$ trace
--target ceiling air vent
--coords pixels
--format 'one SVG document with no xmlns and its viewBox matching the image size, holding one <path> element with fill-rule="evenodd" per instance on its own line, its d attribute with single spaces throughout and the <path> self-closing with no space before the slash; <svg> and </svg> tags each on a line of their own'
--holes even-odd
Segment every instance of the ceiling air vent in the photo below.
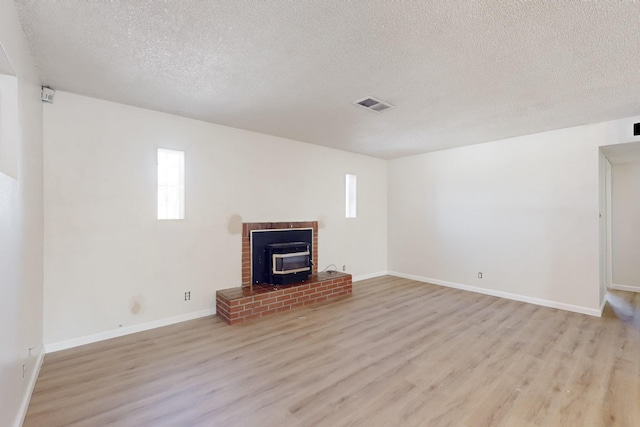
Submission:
<svg viewBox="0 0 640 427">
<path fill-rule="evenodd" d="M 368 97 L 357 101 L 353 103 L 364 108 L 378 112 L 382 112 L 392 108 L 394 108 L 394 106 L 390 104 L 372 97 Z"/>
</svg>

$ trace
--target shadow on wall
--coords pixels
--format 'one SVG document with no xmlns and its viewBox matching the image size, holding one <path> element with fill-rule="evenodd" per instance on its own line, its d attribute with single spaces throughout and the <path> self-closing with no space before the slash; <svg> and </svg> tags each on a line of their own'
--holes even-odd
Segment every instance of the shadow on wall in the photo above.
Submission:
<svg viewBox="0 0 640 427">
<path fill-rule="evenodd" d="M 243 221 L 241 216 L 237 214 L 235 214 L 230 217 L 228 224 L 228 230 L 229 234 L 234 235 L 243 233 L 242 232 L 242 227 Z"/>
</svg>

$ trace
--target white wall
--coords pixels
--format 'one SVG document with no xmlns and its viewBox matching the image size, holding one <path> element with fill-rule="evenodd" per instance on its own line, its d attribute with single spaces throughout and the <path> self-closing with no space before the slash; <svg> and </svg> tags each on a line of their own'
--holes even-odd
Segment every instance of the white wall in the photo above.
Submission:
<svg viewBox="0 0 640 427">
<path fill-rule="evenodd" d="M 18 99 L 17 78 L 15 75 L 15 71 L 11 69 L 7 74 L 0 74 L 0 113 L 2 116 L 0 118 L 0 173 L 18 180 L 19 145 L 18 118 Z M 9 61 L 0 45 L 0 56 Z"/>
<path fill-rule="evenodd" d="M 618 288 L 625 287 L 640 292 L 640 173 L 640 162 L 634 162 L 623 164 L 613 164 L 612 169 L 612 225 L 613 285 Z"/>
<path fill-rule="evenodd" d="M 1 0 L 0 5 L 0 39 L 17 77 L 18 115 L 17 132 L 12 134 L 12 162 L 16 167 L 10 167 L 10 176 L 0 171 L 0 315 L 0 426 L 20 425 L 41 359 L 42 345 L 42 142 L 42 114 L 39 83 L 13 1 Z M 23 364 L 27 372 L 23 380 Z M 34 349 L 30 358 L 29 348 Z M 1 120 L 7 117 L 3 112 Z"/>
<path fill-rule="evenodd" d="M 238 216 L 245 222 L 319 220 L 319 269 L 331 264 L 346 267 L 356 277 L 386 270 L 387 250 L 386 223 L 386 161 L 284 139 L 75 95 L 58 91 L 53 105 L 44 108 L 45 160 L 45 279 L 44 334 L 46 343 L 53 343 L 147 322 L 213 309 L 216 290 L 241 286 L 241 240 Z M 156 221 L 156 151 L 158 147 L 184 150 L 186 158 L 186 221 Z M 344 219 L 344 181 L 346 172 L 358 174 L 358 219 Z M 184 291 L 191 291 L 191 302 L 184 302 Z M 143 308 L 136 314 L 131 307 L 139 303 Z"/>
<path fill-rule="evenodd" d="M 424 280 L 591 314 L 598 314 L 605 297 L 600 285 L 599 262 L 599 220 L 599 197 L 599 146 L 633 141 L 632 128 L 633 118 L 548 132 L 394 160 L 388 163 L 389 249 L 389 271 Z M 478 272 L 483 272 L 483 279 L 477 278 Z"/>
</svg>

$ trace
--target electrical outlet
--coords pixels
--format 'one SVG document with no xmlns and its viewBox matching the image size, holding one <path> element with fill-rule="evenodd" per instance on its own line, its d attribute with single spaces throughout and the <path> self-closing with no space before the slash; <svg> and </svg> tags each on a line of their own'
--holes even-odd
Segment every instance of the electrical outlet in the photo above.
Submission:
<svg viewBox="0 0 640 427">
<path fill-rule="evenodd" d="M 346 272 L 346 265 L 343 265 L 342 270 L 344 272 Z"/>
<path fill-rule="evenodd" d="M 22 378 L 24 379 L 26 376 L 26 366 L 24 363 L 22 366 Z"/>
<path fill-rule="evenodd" d="M 185 301 L 189 301 L 190 299 L 190 291 L 186 291 L 188 292 L 185 292 Z"/>
<path fill-rule="evenodd" d="M 481 272 L 478 273 L 478 278 L 481 279 L 483 278 L 483 273 Z"/>
</svg>

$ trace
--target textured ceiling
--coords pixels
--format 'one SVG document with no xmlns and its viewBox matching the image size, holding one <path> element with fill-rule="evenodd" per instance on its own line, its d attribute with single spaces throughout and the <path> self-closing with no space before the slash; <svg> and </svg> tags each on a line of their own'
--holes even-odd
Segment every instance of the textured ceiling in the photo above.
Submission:
<svg viewBox="0 0 640 427">
<path fill-rule="evenodd" d="M 56 89 L 375 156 L 391 158 L 640 114 L 640 3 L 633 1 L 470 1 L 334 0 L 310 1 L 288 0 L 181 1 L 23 0 L 16 3 L 43 82 Z M 350 103 L 370 95 L 397 106 L 384 113 L 371 112 Z"/>
</svg>

